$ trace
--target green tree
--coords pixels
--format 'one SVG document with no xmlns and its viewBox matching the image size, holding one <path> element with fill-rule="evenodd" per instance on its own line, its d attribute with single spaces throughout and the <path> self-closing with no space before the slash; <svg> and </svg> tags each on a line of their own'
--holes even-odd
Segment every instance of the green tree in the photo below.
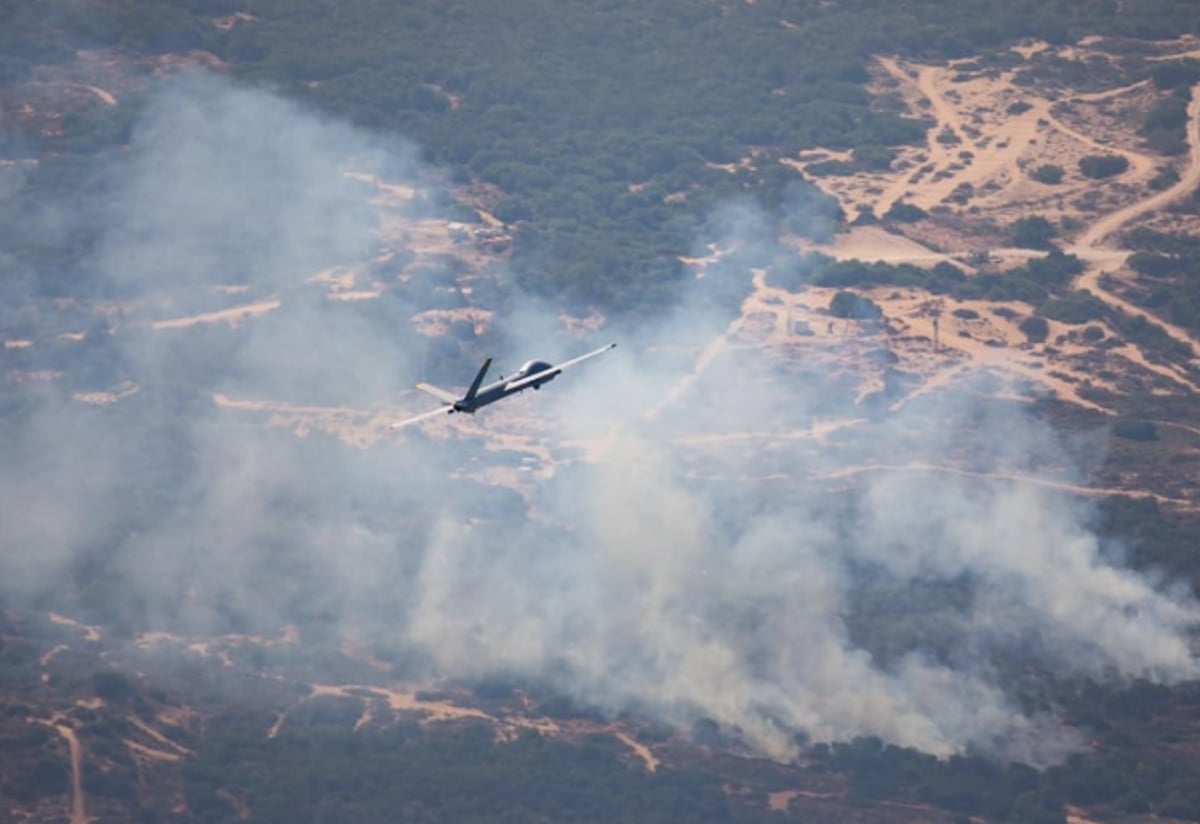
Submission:
<svg viewBox="0 0 1200 824">
<path fill-rule="evenodd" d="M 1053 247 L 1053 240 L 1058 234 L 1057 228 L 1044 217 L 1035 215 L 1021 218 L 1013 222 L 1009 230 L 1010 237 L 1014 245 L 1024 248 L 1045 249 Z"/>
<path fill-rule="evenodd" d="M 1094 179 L 1102 179 L 1122 174 L 1128 169 L 1129 165 L 1128 159 L 1121 155 L 1107 154 L 1109 155 L 1092 155 L 1081 158 L 1079 162 L 1080 172 L 1086 177 Z"/>
<path fill-rule="evenodd" d="M 1064 176 L 1064 171 L 1061 166 L 1050 164 L 1044 164 L 1039 166 L 1030 173 L 1030 177 L 1034 180 L 1041 183 L 1049 185 L 1055 185 L 1060 184 Z"/>
<path fill-rule="evenodd" d="M 836 293 L 831 300 L 829 311 L 834 317 L 860 320 L 871 319 L 876 319 L 882 316 L 882 311 L 876 303 L 868 298 L 844 290 Z"/>
<path fill-rule="evenodd" d="M 1049 324 L 1045 318 L 1038 316 L 1029 316 L 1022 320 L 1019 325 L 1020 330 L 1025 334 L 1027 339 L 1033 343 L 1040 343 L 1045 341 L 1049 334 L 1050 329 Z"/>
<path fill-rule="evenodd" d="M 884 219 L 905 223 L 910 223 L 920 221 L 928 216 L 926 211 L 915 205 L 906 203 L 901 200 L 897 200 L 891 206 L 884 215 Z"/>
</svg>

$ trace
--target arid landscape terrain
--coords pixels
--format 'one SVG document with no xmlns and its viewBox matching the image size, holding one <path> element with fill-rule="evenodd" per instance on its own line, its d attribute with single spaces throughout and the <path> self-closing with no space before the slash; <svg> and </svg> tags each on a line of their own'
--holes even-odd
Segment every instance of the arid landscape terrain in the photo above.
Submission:
<svg viewBox="0 0 1200 824">
<path fill-rule="evenodd" d="M 1055 695 L 1003 646 L 984 676 L 946 690 L 966 706 L 991 703 L 993 676 L 1018 683 L 1014 726 L 939 728 L 919 694 L 946 686 L 885 636 L 853 646 L 870 621 L 923 630 L 925 587 L 951 601 L 992 571 L 967 561 L 946 576 L 906 571 L 915 594 L 873 581 L 851 590 L 870 618 L 839 620 L 834 648 L 855 662 L 839 672 L 863 691 L 846 710 L 832 681 L 800 705 L 749 689 L 759 671 L 787 668 L 764 651 L 734 667 L 713 626 L 772 627 L 767 607 L 740 612 L 720 595 L 702 616 L 677 605 L 722 590 L 722 549 L 704 533 L 707 519 L 754 522 L 735 542 L 765 560 L 749 577 L 783 582 L 765 596 L 731 572 L 736 591 L 811 618 L 787 593 L 819 604 L 826 566 L 789 567 L 759 548 L 761 502 L 798 499 L 811 511 L 919 488 L 969 508 L 993 493 L 1056 530 L 1060 513 L 1071 512 L 1066 544 L 1101 520 L 1107 504 L 1193 526 L 1200 517 L 1200 332 L 1145 302 L 1131 232 L 1200 237 L 1200 83 L 1190 87 L 1182 153 L 1165 154 L 1148 145 L 1140 126 L 1165 92 L 1121 69 L 1128 42 L 1090 36 L 1068 45 L 1031 40 L 987 56 L 925 62 L 888 54 L 872 59 L 868 88 L 878 107 L 924 121 L 928 139 L 865 169 L 851 150 L 813 148 L 777 161 L 835 200 L 844 221 L 825 239 L 784 231 L 750 264 L 741 257 L 762 240 L 751 232 L 702 241 L 684 262 L 684 291 L 738 273 L 736 306 L 694 308 L 684 299 L 661 322 L 638 327 L 599 310 L 571 313 L 530 297 L 524 311 L 490 306 L 484 290 L 508 266 L 523 220 L 504 221 L 496 188 L 432 175 L 339 169 L 370 218 L 369 254 L 260 281 L 233 270 L 144 295 L 38 299 L 39 323 L 6 325 L 0 364 L 14 416 L 58 386 L 67 398 L 61 420 L 142 420 L 144 403 L 188 424 L 177 450 L 216 481 L 179 512 L 181 561 L 151 546 L 166 532 L 133 530 L 122 572 L 134 581 L 172 579 L 161 604 L 144 596 L 123 620 L 100 626 L 87 562 L 52 569 L 84 581 L 89 595 L 0 606 L 0 749 L 14 765 L 0 772 L 0 819 L 16 821 L 265 820 L 285 802 L 220 782 L 234 763 L 257 777 L 255 759 L 277 745 L 352 753 L 399 771 L 423 759 L 417 740 L 449 741 L 411 781 L 454 786 L 454 760 L 490 741 L 527 775 L 576 758 L 617 789 L 688 817 L 687 797 L 734 804 L 731 820 L 879 821 L 1052 820 L 972 808 L 948 790 L 959 768 L 1039 802 L 1073 778 L 1031 778 L 1014 764 L 985 768 L 983 755 L 1021 753 L 1040 768 L 1068 763 L 1053 747 L 1106 759 L 1117 736 L 1193 769 L 1200 714 L 1186 666 L 1175 694 L 1151 681 L 1171 669 L 1173 648 L 1128 675 L 1123 660 L 1054 671 Z M 490 540 L 521 539 L 536 527 L 565 544 L 586 533 L 582 576 L 603 581 L 597 600 L 631 594 L 598 658 L 635 682 L 643 656 L 688 675 L 662 684 L 664 710 L 637 690 L 591 688 L 545 664 L 546 683 L 523 674 L 557 627 L 615 610 L 519 600 L 492 611 L 497 592 L 553 577 L 559 563 L 531 549 L 507 567 L 477 552 Z M 436 403 L 386 372 L 394 362 L 424 380 L 465 384 L 477 359 L 503 351 L 502 373 L 526 357 L 566 356 L 618 339 L 617 366 L 596 363 L 492 408 L 393 432 L 389 425 Z M 393 597 L 371 565 L 396 547 L 371 541 L 392 529 L 392 494 L 402 523 L 438 547 L 406 574 L 423 586 L 407 641 L 390 644 L 379 625 L 296 580 L 324 567 L 268 529 L 271 518 L 351 559 L 330 586 L 369 613 Z M 101 53 L 81 52 L 72 74 L 44 78 L 40 88 L 61 105 L 114 107 L 132 87 Z M 1033 301 L 965 289 L 1027 267 L 1036 282 L 1040 258 L 1074 265 L 1052 299 L 1090 301 L 1086 320 L 1045 312 Z M 193 393 L 150 401 L 142 383 L 176 367 L 163 355 L 234 352 L 240 370 Z M 1066 822 L 1181 820 L 1124 797 L 1121 804 L 1063 790 Z M 365 312 L 386 331 L 399 315 L 411 351 L 372 362 L 379 337 L 345 338 L 320 326 L 339 312 Z M 1169 590 L 1171 611 L 1123 577 L 1119 614 L 1189 625 L 1182 581 Z M 51 353 L 78 351 L 103 364 L 112 342 L 143 370 L 82 381 L 47 363 Z M 711 644 L 700 663 L 665 641 L 648 653 L 637 646 L 652 626 L 683 614 L 699 628 L 684 646 Z M 311 497 L 345 495 L 350 515 L 323 522 L 302 505 L 302 469 L 330 466 Z M 1200 39 L 1141 43 L 1146 63 L 1200 59 Z M 918 683 L 894 727 L 871 690 L 874 680 L 908 684 Z M 1054 556 L 1067 574 L 1106 576 L 1109 545 L 1096 539 L 1085 564 Z M 875 283 L 821 283 L 836 265 L 875 266 Z M 53 133 L 64 118 L 35 99 L 23 102 L 24 118 Z M 1013 226 L 1036 215 L 1054 232 L 1024 245 Z M 905 266 L 947 274 L 952 289 L 894 275 Z M 311 380 L 285 377 L 305 356 L 334 366 Z M 1080 708 L 1092 691 L 1115 708 L 1103 726 Z M 233 585 L 196 619 L 214 570 Z M 1122 158 L 1121 171 L 1096 177 L 1081 171 L 1093 157 Z M 902 764 L 893 783 L 861 778 L 893 756 Z M 813 672 L 822 664 L 784 644 L 786 665 Z M 1184 565 L 1152 557 L 1150 579 L 1166 580 Z M 705 704 L 690 682 L 717 680 L 721 699 Z M 1120 669 L 1118 686 L 1089 687 L 1088 674 Z M 696 501 L 752 500 L 734 516 Z M 94 495 L 89 468 L 63 497 Z M 256 23 L 241 13 L 218 19 L 223 32 Z M 586 497 L 571 484 L 586 471 L 600 476 Z M 994 580 L 1038 578 L 1015 562 Z M 297 576 L 264 574 L 258 551 Z M 838 526 L 815 515 L 805 526 L 820 535 Z M 870 311 L 836 310 L 847 291 Z M 771 161 L 753 151 L 727 173 Z M 663 473 L 672 479 L 668 495 L 646 494 Z M 329 820 L 356 820 L 354 806 L 333 807 Z M 445 798 L 393 818 L 416 821 Z M 219 549 L 228 533 L 256 549 Z M 345 488 L 345 466 L 369 479 Z M 553 340 L 557 352 L 514 351 Z M 283 621 L 284 604 L 310 622 Z M 946 661 L 969 652 L 946 641 Z M 454 209 L 428 207 L 449 191 Z M 1089 741 L 1065 729 L 1102 729 Z M 219 58 L 188 58 L 223 72 Z M 685 724 L 692 703 L 708 714 Z M 1102 783 L 1091 761 L 1080 774 Z"/>
<path fill-rule="evenodd" d="M 1100 331 L 1085 337 L 1081 326 L 1051 319 L 1046 340 L 1032 343 L 1018 325 L 1035 308 L 1021 302 L 952 298 L 917 288 L 875 286 L 861 291 L 882 309 L 882 318 L 866 322 L 832 317 L 827 310 L 836 288 L 811 286 L 795 292 L 774 285 L 760 270 L 738 317 L 721 336 L 696 350 L 694 367 L 647 414 L 671 414 L 673 404 L 686 408 L 688 388 L 730 347 L 789 362 L 819 363 L 853 376 L 860 399 L 879 389 L 886 369 L 899 369 L 913 378 L 907 393 L 889 403 L 894 412 L 915 397 L 950 387 L 965 376 L 992 375 L 998 382 L 997 395 L 1029 402 L 1055 400 L 1111 418 L 1123 414 L 1122 397 L 1139 393 L 1188 399 L 1200 389 L 1200 345 L 1195 334 L 1121 298 L 1121 284 L 1137 276 L 1125 263 L 1131 252 L 1120 247 L 1120 233 L 1141 227 L 1190 234 L 1200 231 L 1200 217 L 1169 208 L 1193 195 L 1200 178 L 1200 96 L 1193 95 L 1187 130 L 1189 151 L 1178 158 L 1157 157 L 1142 147 L 1134 114 L 1147 108 L 1147 81 L 1111 89 L 1076 93 L 1053 85 L 1015 84 L 1013 78 L 1039 56 L 1085 64 L 1110 59 L 1100 42 L 1089 40 L 1072 47 L 1053 48 L 1037 42 L 1013 49 L 1022 59 L 1010 69 L 982 69 L 974 59 L 934 67 L 882 57 L 877 63 L 876 93 L 897 95 L 912 112 L 933 118 L 927 146 L 902 150 L 889 171 L 815 178 L 849 214 L 869 213 L 881 218 L 898 200 L 916 205 L 930 214 L 916 224 L 856 225 L 838 233 L 829 245 L 793 240 L 798 250 L 822 252 L 836 259 L 928 266 L 947 261 L 969 274 L 1005 270 L 1045 252 L 1012 247 L 1002 227 L 1033 213 L 1073 228 L 1060 241 L 1064 251 L 1085 263 L 1071 288 L 1088 291 L 1107 305 L 1161 327 L 1183 353 L 1167 360 L 1098 319 L 1088 325 Z M 364 409 L 306 407 L 259 398 L 213 397 L 217 406 L 244 413 L 259 412 L 269 424 L 289 427 L 299 435 L 321 429 L 359 447 L 406 436 L 389 433 L 386 425 L 427 400 L 410 392 L 394 406 Z M 519 474 L 498 467 L 480 470 L 489 482 L 545 479 L 560 447 L 538 433 L 536 400 L 520 399 L 504 414 L 430 424 L 428 431 L 442 437 L 484 438 L 486 450 L 518 452 L 527 462 Z M 388 245 L 460 257 L 469 271 L 481 269 L 487 259 L 466 236 L 461 224 L 427 220 L 415 225 L 385 218 L 381 230 Z M 1048 163 L 1074 170 L 1080 159 L 1097 151 L 1129 159 L 1127 172 L 1100 182 L 1072 173 L 1059 185 L 1040 184 L 1029 176 L 1033 168 Z M 856 420 L 815 421 L 808 431 L 711 433 L 707 445 L 717 449 L 783 437 L 823 440 L 829 431 L 856 424 Z M 479 308 L 424 311 L 411 319 L 422 335 L 444 335 L 452 322 L 469 323 L 477 335 L 487 331 L 491 313 Z M 347 270 L 337 277 L 315 275 L 334 300 L 371 299 L 382 285 Z M 246 303 L 217 313 L 154 322 L 157 328 L 218 321 L 238 322 L 279 305 L 270 300 Z M 1157 44 L 1156 60 L 1183 59 L 1197 53 L 1192 40 Z M 1196 476 L 1162 502 L 1191 509 L 1200 489 Z M 412 194 L 376 181 L 381 209 Z M 1163 167 L 1179 172 L 1176 182 L 1156 192 L 1147 182 Z M 710 248 L 710 257 L 687 260 L 697 275 L 731 249 Z M 813 150 L 794 163 L 799 168 L 837 155 Z M 1095 488 L 1122 494 L 1143 494 L 1137 485 Z M 1186 439 L 1200 433 L 1181 421 L 1174 425 Z M 891 353 L 887 364 L 865 355 L 883 350 Z M 483 212 L 484 227 L 496 227 L 495 217 Z M 1015 102 L 1025 104 L 1019 114 L 1006 113 Z M 1113 399 L 1101 402 L 1094 389 Z"/>
</svg>

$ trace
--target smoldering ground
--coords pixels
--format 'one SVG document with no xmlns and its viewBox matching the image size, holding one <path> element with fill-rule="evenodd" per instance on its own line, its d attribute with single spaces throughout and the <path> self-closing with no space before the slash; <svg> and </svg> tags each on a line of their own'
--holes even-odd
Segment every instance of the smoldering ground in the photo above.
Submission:
<svg viewBox="0 0 1200 824">
<path fill-rule="evenodd" d="M 319 267 L 367 261 L 381 251 L 368 192 L 343 172 L 386 169 L 390 180 L 424 176 L 412 152 L 321 118 L 273 95 L 207 76 L 167 82 L 149 98 L 126 155 L 96 172 L 109 206 L 90 215 L 100 240 L 75 274 L 89 289 L 148 312 L 177 313 L 212 299 L 219 284 L 245 287 L 236 300 L 279 299 L 279 309 L 234 328 L 208 325 L 156 331 L 127 319 L 56 350 L 41 336 L 17 367 L 60 356 L 65 374 L 32 390 L 10 388 L 0 472 L 0 585 L 8 605 L 61 603 L 132 631 L 166 628 L 193 633 L 274 630 L 289 623 L 326 628 L 404 652 L 411 672 L 430 679 L 508 677 L 544 682 L 603 712 L 637 711 L 684 727 L 706 717 L 762 753 L 788 759 L 802 740 L 841 740 L 865 734 L 942 755 L 972 749 L 1045 764 L 1062 756 L 1078 739 L 1054 720 L 1053 705 L 1029 706 L 1005 691 L 1016 659 L 1047 673 L 1173 681 L 1197 675 L 1188 639 L 1200 613 L 1190 592 L 1109 563 L 1081 505 L 1054 492 L 1013 482 L 864 472 L 839 495 L 812 481 L 902 453 L 934 466 L 970 452 L 980 472 L 1070 462 L 1055 434 L 1024 414 L 963 395 L 931 396 L 868 423 L 831 374 L 787 368 L 723 335 L 746 288 L 746 274 L 714 266 L 708 284 L 684 283 L 677 307 L 653 322 L 608 320 L 622 347 L 538 393 L 480 413 L 483 427 L 499 436 L 521 416 L 534 418 L 558 464 L 530 501 L 473 479 L 471 467 L 501 460 L 483 441 L 408 435 L 359 450 L 316 432 L 303 439 L 260 418 L 215 408 L 212 393 L 387 410 L 413 378 L 428 377 L 429 349 L 409 326 L 419 283 L 394 283 L 377 301 L 332 302 L 306 282 Z M 501 324 L 504 360 L 569 355 L 603 339 L 568 341 L 552 310 L 518 298 Z M 742 205 L 697 246 L 769 243 L 755 209 Z M 100 409 L 71 400 L 76 386 L 97 380 L 137 382 L 140 393 Z M 817 414 L 847 416 L 846 434 L 821 442 L 801 437 L 771 443 L 770 432 L 805 430 Z M 61 200 L 45 207 L 61 226 L 83 219 Z M 764 465 L 793 481 L 755 483 Z"/>
</svg>

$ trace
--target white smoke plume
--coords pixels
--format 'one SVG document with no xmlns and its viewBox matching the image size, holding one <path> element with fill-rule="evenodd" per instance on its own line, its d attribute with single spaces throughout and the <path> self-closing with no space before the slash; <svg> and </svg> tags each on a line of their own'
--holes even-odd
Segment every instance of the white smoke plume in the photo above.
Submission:
<svg viewBox="0 0 1200 824">
<path fill-rule="evenodd" d="M 1024 708 L 1006 689 L 1004 666 L 1015 656 L 1051 673 L 1175 680 L 1198 674 L 1188 637 L 1200 614 L 1193 597 L 1106 561 L 1083 509 L 1062 494 L 1014 482 L 857 470 L 897 453 L 934 466 L 969 448 L 984 471 L 1066 458 L 1050 430 L 1020 413 L 986 412 L 971 398 L 932 397 L 870 423 L 847 401 L 831 401 L 832 376 L 796 371 L 723 335 L 750 276 L 688 284 L 676 310 L 654 322 L 610 323 L 622 346 L 537 394 L 481 412 L 478 421 L 500 434 L 509 415 L 535 415 L 554 454 L 587 453 L 588 460 L 563 458 L 530 502 L 470 480 L 464 469 L 494 460 L 485 442 L 408 436 L 360 450 L 314 433 L 305 439 L 213 406 L 212 393 L 383 409 L 423 370 L 424 345 L 408 331 L 411 283 L 357 307 L 327 300 L 306 283 L 316 269 L 366 260 L 377 252 L 377 217 L 348 168 L 413 180 L 421 172 L 411 154 L 262 91 L 195 75 L 162 85 L 142 115 L 127 158 L 104 171 L 110 199 L 92 272 L 104 292 L 176 313 L 210 300 L 216 285 L 246 286 L 248 299 L 279 300 L 280 308 L 239 328 L 117 329 L 107 343 L 113 371 L 146 386 L 141 395 L 99 411 L 70 400 L 70 386 L 49 389 L 5 421 L 0 481 L 0 596 L 14 604 L 80 586 L 84 605 L 101 612 L 116 609 L 136 628 L 179 627 L 196 632 L 325 622 L 342 632 L 398 646 L 428 664 L 427 677 L 539 679 L 604 712 L 636 711 L 683 726 L 708 718 L 759 752 L 793 758 L 803 743 L 872 735 L 941 755 L 973 749 L 1046 764 L 1078 743 L 1045 709 Z M 571 341 L 551 312 L 519 300 L 502 333 L 505 360 L 571 355 L 593 341 Z M 697 248 L 769 242 L 752 206 L 714 222 L 724 236 L 699 239 Z M 832 408 L 847 416 L 846 428 L 826 442 L 796 436 Z M 841 472 L 853 487 L 835 495 L 813 478 Z"/>
</svg>

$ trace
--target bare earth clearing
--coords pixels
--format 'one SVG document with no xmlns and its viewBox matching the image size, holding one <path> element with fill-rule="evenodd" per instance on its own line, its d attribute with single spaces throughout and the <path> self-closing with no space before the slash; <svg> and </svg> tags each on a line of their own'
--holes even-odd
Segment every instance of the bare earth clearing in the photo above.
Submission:
<svg viewBox="0 0 1200 824">
<path fill-rule="evenodd" d="M 1195 219 L 1164 215 L 1162 209 L 1193 193 L 1200 182 L 1200 94 L 1194 93 L 1188 112 L 1188 156 L 1181 162 L 1151 155 L 1141 148 L 1132 111 L 1147 105 L 1148 83 L 1137 83 L 1101 92 L 1040 96 L 1037 87 L 1014 85 L 1015 69 L 968 72 L 961 66 L 923 66 L 881 57 L 879 87 L 900 96 L 913 112 L 934 118 L 926 147 L 902 150 L 892 172 L 818 178 L 817 183 L 839 199 L 848 215 L 864 210 L 880 217 L 900 199 L 931 212 L 930 218 L 906 228 L 905 238 L 876 226 L 859 227 L 841 235 L 829 247 L 811 247 L 837 258 L 928 266 L 948 260 L 972 275 L 980 258 L 1004 266 L 1042 253 L 995 247 L 1000 238 L 979 226 L 1007 226 L 1020 217 L 1035 214 L 1081 228 L 1064 248 L 1088 266 L 1075 285 L 1134 316 L 1143 316 L 1164 328 L 1171 338 L 1191 348 L 1194 368 L 1200 347 L 1196 337 L 1105 290 L 1102 275 L 1121 275 L 1128 253 L 1113 244 L 1117 233 L 1136 224 L 1190 231 L 1200 228 Z M 946 372 L 985 367 L 1010 374 L 1068 401 L 1102 411 L 1110 411 L 1079 397 L 1079 387 L 1106 383 L 1096 375 L 1098 359 L 1106 371 L 1123 375 L 1149 371 L 1153 394 L 1194 393 L 1198 383 L 1182 367 L 1153 361 L 1129 341 L 1102 353 L 1054 321 L 1047 346 L 1026 343 L 1015 322 L 1032 308 L 1018 304 L 1005 307 L 1016 315 L 1010 323 L 993 317 L 996 304 L 949 301 L 922 302 L 913 290 L 880 288 L 868 293 L 882 308 L 888 325 L 902 332 L 891 347 L 908 370 L 916 366 L 933 386 L 945 382 Z M 1079 158 L 1096 153 L 1120 155 L 1129 161 L 1129 169 L 1112 181 L 1088 180 L 1075 171 Z M 778 303 L 818 311 L 828 298 L 807 292 L 798 299 L 761 291 L 777 305 L 772 309 L 753 297 L 747 310 L 780 314 Z M 1034 181 L 1028 171 L 1048 162 L 1067 170 L 1063 183 L 1054 187 Z M 1175 165 L 1180 181 L 1155 193 L 1145 185 L 1157 168 Z M 1097 41 L 1092 40 L 1057 55 L 1081 61 L 1099 54 Z M 933 357 L 919 357 L 934 337 L 934 317 L 940 321 L 939 350 Z M 964 321 L 946 314 L 951 309 L 974 310 L 985 321 Z M 1048 51 L 1044 43 L 1018 50 L 1027 61 Z M 801 168 L 828 155 L 810 153 L 795 164 Z M 1114 329 L 1104 327 L 1105 339 L 1120 340 Z"/>
</svg>

